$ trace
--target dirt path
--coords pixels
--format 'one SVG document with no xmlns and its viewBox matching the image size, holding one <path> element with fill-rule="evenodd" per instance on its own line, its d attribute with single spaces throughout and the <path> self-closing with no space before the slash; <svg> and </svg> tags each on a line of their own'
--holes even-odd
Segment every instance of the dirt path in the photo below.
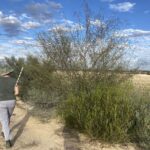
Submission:
<svg viewBox="0 0 150 150">
<path fill-rule="evenodd" d="M 81 134 L 79 134 L 76 132 L 66 129 L 62 123 L 57 119 L 52 119 L 46 123 L 43 123 L 36 118 L 30 115 L 31 114 L 27 112 L 25 105 L 21 102 L 22 103 L 17 104 L 14 113 L 12 117 L 11 125 L 11 129 L 14 137 L 14 144 L 13 148 L 10 149 L 15 150 L 138 150 L 131 145 L 127 146 L 121 146 L 117 145 L 113 146 L 105 146 L 97 142 L 93 142 Z M 5 150 L 5 144 L 2 137 L 0 137 L 0 150 Z"/>
</svg>

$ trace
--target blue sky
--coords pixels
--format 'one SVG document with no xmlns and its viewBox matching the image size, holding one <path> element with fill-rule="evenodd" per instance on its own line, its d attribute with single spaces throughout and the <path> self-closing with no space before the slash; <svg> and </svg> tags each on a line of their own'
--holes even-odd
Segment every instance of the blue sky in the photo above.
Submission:
<svg viewBox="0 0 150 150">
<path fill-rule="evenodd" d="M 68 25 L 73 28 L 77 28 L 77 23 L 74 14 L 76 12 L 82 12 L 83 8 L 83 0 L 21 0 L 0 0 L 0 60 L 6 56 L 10 57 L 9 56 L 13 55 L 17 57 L 24 56 L 28 54 L 34 54 L 38 52 L 39 48 L 37 43 L 35 39 L 37 34 L 42 31 L 47 31 L 50 29 L 55 27 L 56 25 L 62 28 L 67 29 Z M 119 18 L 123 23 L 121 27 L 120 32 L 128 36 L 132 47 L 134 47 L 134 54 L 131 62 L 137 63 L 143 69 L 150 70 L 150 0 L 87 0 L 90 8 L 95 12 L 99 12 L 106 17 L 110 17 L 110 16 Z M 81 17 L 82 20 L 82 14 Z"/>
</svg>

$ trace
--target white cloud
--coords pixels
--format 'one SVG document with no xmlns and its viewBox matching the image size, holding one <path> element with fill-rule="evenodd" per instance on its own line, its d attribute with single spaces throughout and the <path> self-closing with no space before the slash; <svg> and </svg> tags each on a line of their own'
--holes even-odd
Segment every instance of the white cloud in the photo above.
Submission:
<svg viewBox="0 0 150 150">
<path fill-rule="evenodd" d="M 41 50 L 40 46 L 39 45 L 36 40 L 34 40 L 30 37 L 26 37 L 19 39 L 19 40 L 15 38 L 8 38 L 4 41 L 1 41 L 0 39 L 0 59 L 4 59 L 5 57 L 9 57 L 13 56 L 18 57 L 25 57 L 29 54 L 38 55 Z"/>
<path fill-rule="evenodd" d="M 30 38 L 25 38 L 23 39 L 17 39 L 9 41 L 9 43 L 14 45 L 16 47 L 20 46 L 18 47 L 25 47 L 23 46 L 28 47 L 39 47 L 38 43 L 36 43 L 38 42 Z"/>
<path fill-rule="evenodd" d="M 131 54 L 129 57 L 130 57 L 132 62 L 134 62 L 134 65 L 139 67 L 140 69 L 149 70 L 150 70 L 150 30 L 134 29 L 130 28 L 132 29 L 127 29 L 121 30 L 116 33 L 116 36 L 127 37 L 130 45 L 130 48 L 126 50 L 132 53 Z"/>
<path fill-rule="evenodd" d="M 25 50 L 16 48 L 13 43 L 12 45 L 8 40 L 6 43 L 0 43 L 1 45 L 0 49 L 0 53 L 1 59 L 5 59 L 3 58 L 8 57 L 15 56 L 16 57 L 22 53 L 23 56 L 25 52 Z"/>
<path fill-rule="evenodd" d="M 18 35 L 21 31 L 21 21 L 16 17 L 12 15 L 4 16 L 1 12 L 0 25 L 9 36 L 11 36 Z"/>
<path fill-rule="evenodd" d="M 146 10 L 145 9 L 144 14 L 149 14 L 150 12 L 150 10 Z"/>
<path fill-rule="evenodd" d="M 74 22 L 70 20 L 64 19 L 63 18 L 60 22 L 62 23 L 56 23 L 58 24 L 49 29 L 49 31 L 53 30 L 54 31 L 63 30 L 61 31 L 70 32 L 76 31 L 79 30 L 77 31 L 82 30 L 84 29 L 82 25 Z"/>
<path fill-rule="evenodd" d="M 28 40 L 33 40 L 33 38 L 31 37 L 25 36 L 27 37 L 23 37 L 23 39 Z"/>
<path fill-rule="evenodd" d="M 33 2 L 27 5 L 26 8 L 26 14 L 29 14 L 27 15 L 39 21 L 43 22 L 43 21 L 51 19 L 55 15 L 56 11 L 60 10 L 62 7 L 63 6 L 59 3 L 58 3 L 51 1 L 48 1 L 44 2 Z"/>
<path fill-rule="evenodd" d="M 28 20 L 33 18 L 29 17 L 26 13 L 22 13 L 24 14 L 21 14 L 19 18 L 21 19 L 19 20 Z"/>
<path fill-rule="evenodd" d="M 10 16 L 2 18 L 0 21 L 2 25 L 3 23 L 6 24 L 4 23 L 8 24 L 6 23 L 10 24 L 8 23 L 13 24 L 20 23 L 20 21 L 14 16 L 10 15 Z"/>
<path fill-rule="evenodd" d="M 82 30 L 84 29 L 81 25 L 77 24 L 74 24 L 70 26 L 71 25 L 67 26 L 63 24 L 59 24 L 61 25 L 57 25 L 52 28 L 49 29 L 49 31 L 54 30 L 52 31 L 57 31 L 61 30 L 67 32 L 71 32 L 79 30 L 77 31 Z"/>
<path fill-rule="evenodd" d="M 141 68 L 139 69 L 150 70 L 150 58 L 149 60 L 150 56 L 150 44 L 149 46 L 150 40 L 150 36 L 146 36 L 146 38 L 144 37 L 136 37 L 131 39 L 133 46 L 134 44 L 135 57 L 132 59 L 135 59 L 136 57 L 137 61 L 137 66 Z"/>
<path fill-rule="evenodd" d="M 26 29 L 32 29 L 37 28 L 41 26 L 41 24 L 37 22 L 29 21 L 30 22 L 26 22 L 21 26 L 24 27 Z"/>
<path fill-rule="evenodd" d="M 137 3 L 126 2 L 122 2 L 124 3 L 110 4 L 109 5 L 110 9 L 121 12 L 127 12 L 131 10 L 132 8 L 133 10 L 133 8 L 136 4 Z"/>
<path fill-rule="evenodd" d="M 0 10 L 0 18 L 4 17 L 3 16 L 3 14 Z"/>
<path fill-rule="evenodd" d="M 23 0 L 21 0 L 9 0 L 13 2 L 19 2 Z"/>
<path fill-rule="evenodd" d="M 51 8 L 55 9 L 59 9 L 63 7 L 62 6 L 60 3 L 57 3 L 53 1 L 49 1 L 48 3 L 50 7 L 51 5 Z"/>
<path fill-rule="evenodd" d="M 90 21 L 91 25 L 97 26 L 105 28 L 106 27 L 105 23 L 97 19 L 93 21 L 93 20 Z"/>
<path fill-rule="evenodd" d="M 62 19 L 61 22 L 67 25 L 71 25 L 75 23 L 74 22 L 70 20 L 66 19 Z"/>
<path fill-rule="evenodd" d="M 150 31 L 138 29 L 125 29 L 121 31 L 120 30 L 120 34 L 123 36 L 130 37 L 135 37 L 146 36 L 150 36 Z"/>
<path fill-rule="evenodd" d="M 12 40 L 10 43 L 18 45 L 27 44 L 29 44 L 29 42 L 25 40 Z"/>
<path fill-rule="evenodd" d="M 20 34 L 22 32 L 28 30 L 37 28 L 41 26 L 42 25 L 38 22 L 30 20 L 33 19 L 29 17 L 25 14 L 21 14 L 20 16 L 16 16 L 15 14 L 2 14 L 4 13 L 0 11 L 0 25 L 1 29 L 3 29 L 7 37 L 8 36 L 16 36 Z"/>
<path fill-rule="evenodd" d="M 101 0 L 99 1 L 106 2 L 112 2 L 116 0 Z"/>
</svg>

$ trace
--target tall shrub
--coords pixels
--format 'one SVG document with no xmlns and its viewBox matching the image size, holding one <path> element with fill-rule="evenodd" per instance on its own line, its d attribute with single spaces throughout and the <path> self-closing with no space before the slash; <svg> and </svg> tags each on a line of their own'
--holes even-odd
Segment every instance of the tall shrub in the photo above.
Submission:
<svg viewBox="0 0 150 150">
<path fill-rule="evenodd" d="M 96 87 L 97 88 L 91 89 L 88 93 L 85 91 L 81 91 L 76 95 L 72 94 L 68 96 L 68 98 L 61 107 L 61 111 L 60 111 L 62 116 L 66 122 L 67 125 L 85 132 L 91 136 L 94 137 L 101 139 L 105 141 L 122 142 L 127 141 L 129 138 L 128 130 L 129 130 L 133 123 L 134 110 L 132 100 L 131 102 L 131 97 L 130 92 L 131 88 L 129 84 L 125 83 L 121 85 L 111 85 L 104 83 L 103 83 Z"/>
</svg>

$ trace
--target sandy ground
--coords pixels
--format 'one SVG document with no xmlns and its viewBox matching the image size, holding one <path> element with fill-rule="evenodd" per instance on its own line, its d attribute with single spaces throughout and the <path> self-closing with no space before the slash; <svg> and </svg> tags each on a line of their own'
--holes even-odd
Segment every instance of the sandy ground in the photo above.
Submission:
<svg viewBox="0 0 150 150">
<path fill-rule="evenodd" d="M 113 146 L 99 143 L 99 142 L 89 140 L 88 138 L 83 135 L 71 130 L 67 129 L 59 119 L 51 119 L 45 123 L 42 122 L 37 118 L 31 115 L 27 109 L 26 105 L 22 102 L 18 102 L 11 120 L 11 129 L 14 139 L 14 144 L 13 148 L 10 149 L 15 150 L 139 150 L 135 146 L 130 144 L 128 145 L 115 145 Z M 4 141 L 2 137 L 0 137 L 0 150 L 5 150 L 5 145 Z"/>
<path fill-rule="evenodd" d="M 142 74 L 137 74 L 133 76 L 133 82 L 137 88 L 149 88 L 150 90 L 150 75 Z"/>
</svg>

